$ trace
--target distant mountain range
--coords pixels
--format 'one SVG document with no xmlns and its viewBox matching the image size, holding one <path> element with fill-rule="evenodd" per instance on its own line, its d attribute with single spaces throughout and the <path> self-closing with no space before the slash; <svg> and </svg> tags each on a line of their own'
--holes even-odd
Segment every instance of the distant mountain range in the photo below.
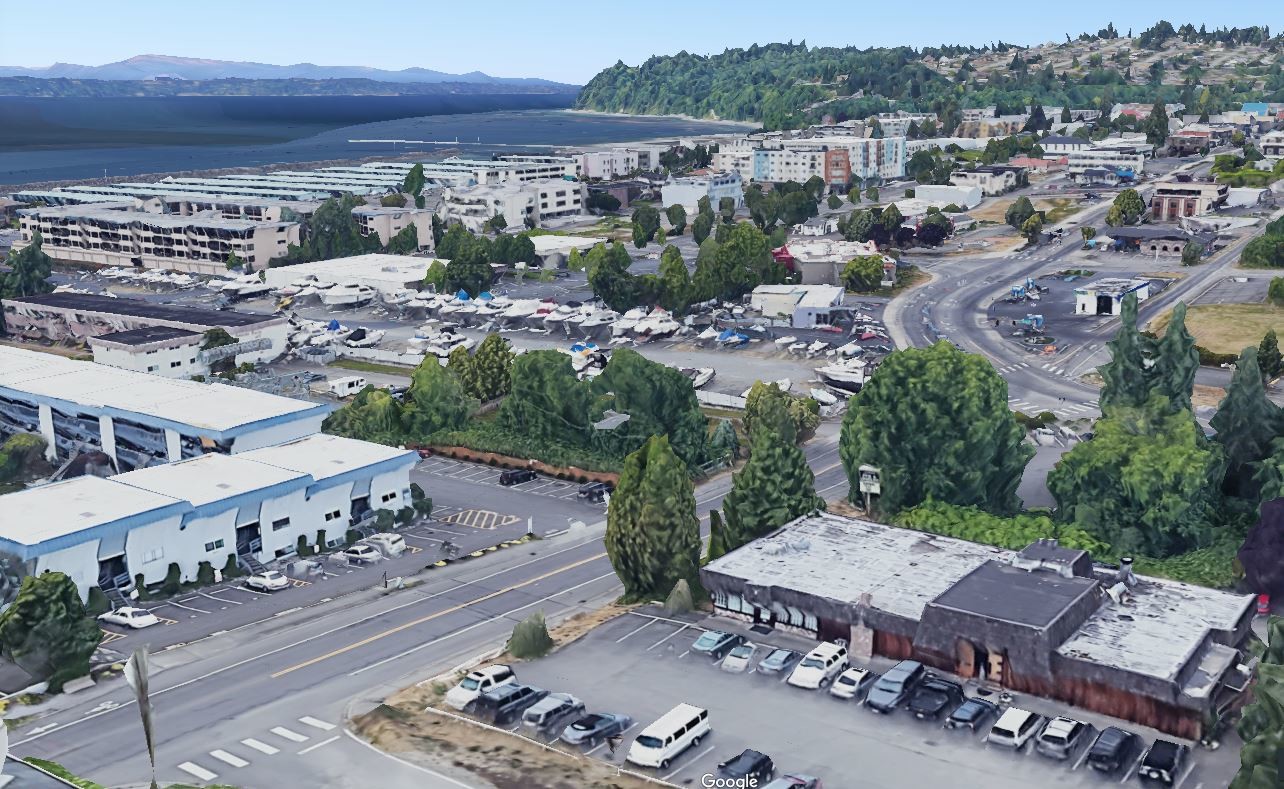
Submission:
<svg viewBox="0 0 1284 789">
<path fill-rule="evenodd" d="M 0 77 L 25 77 L 51 79 L 143 81 L 161 79 L 196 81 L 232 78 L 281 80 L 286 79 L 324 80 L 329 79 L 360 79 L 390 83 L 453 83 L 484 84 L 559 92 L 575 92 L 578 86 L 535 78 L 516 78 L 494 77 L 478 71 L 462 74 L 453 74 L 422 68 L 409 68 L 397 71 L 357 66 L 322 66 L 304 63 L 283 66 L 263 63 L 228 61 L 159 55 L 139 55 L 125 60 L 97 66 L 57 63 L 49 67 L 35 68 L 0 66 Z"/>
</svg>

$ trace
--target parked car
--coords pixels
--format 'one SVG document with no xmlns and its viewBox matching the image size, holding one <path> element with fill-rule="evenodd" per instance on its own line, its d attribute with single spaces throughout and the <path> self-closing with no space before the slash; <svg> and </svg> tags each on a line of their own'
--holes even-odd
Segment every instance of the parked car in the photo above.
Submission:
<svg viewBox="0 0 1284 789">
<path fill-rule="evenodd" d="M 712 731 L 708 710 L 685 703 L 680 703 L 644 729 L 633 742 L 625 758 L 629 762 L 642 767 L 651 767 L 666 771 L 672 761 L 689 748 L 695 747 Z"/>
<path fill-rule="evenodd" d="M 718 774 L 720 778 L 745 779 L 745 785 L 753 786 L 759 782 L 769 780 L 773 777 L 775 770 L 773 760 L 768 756 L 752 749 L 746 749 L 739 755 L 718 765 Z"/>
<path fill-rule="evenodd" d="M 508 486 L 524 483 L 536 479 L 537 475 L 535 471 L 528 469 L 511 469 L 501 472 L 499 479 L 499 485 Z"/>
<path fill-rule="evenodd" d="M 361 543 L 372 545 L 381 552 L 385 557 L 394 558 L 401 556 L 406 551 L 406 543 L 404 538 L 401 534 L 391 533 L 378 533 L 366 538 Z"/>
<path fill-rule="evenodd" d="M 290 585 L 289 579 L 283 574 L 274 570 L 267 570 L 262 572 L 254 573 L 247 577 L 244 582 L 245 586 L 264 591 L 274 591 L 286 588 Z"/>
<path fill-rule="evenodd" d="M 492 665 L 472 671 L 444 696 L 448 705 L 458 710 L 465 711 L 482 694 L 502 685 L 516 682 L 516 677 L 511 668 L 505 665 Z"/>
<path fill-rule="evenodd" d="M 586 499 L 590 501 L 599 502 L 614 491 L 614 487 L 610 482 L 591 481 L 581 485 L 578 490 L 577 497 Z"/>
<path fill-rule="evenodd" d="M 874 685 L 866 696 L 865 705 L 876 712 L 890 713 L 908 698 L 910 694 L 926 675 L 926 671 L 922 663 L 912 660 L 903 660 L 886 672 Z"/>
<path fill-rule="evenodd" d="M 1076 752 L 1081 744 L 1091 740 L 1094 729 L 1091 725 L 1068 717 L 1060 716 L 1049 721 L 1035 739 L 1035 750 L 1042 755 L 1059 760 L 1066 760 Z"/>
<path fill-rule="evenodd" d="M 357 543 L 344 550 L 341 554 L 351 563 L 364 564 L 377 562 L 382 559 L 382 555 L 378 549 L 371 545 L 361 543 Z"/>
<path fill-rule="evenodd" d="M 1257 595 L 1256 602 L 1256 611 L 1258 615 L 1269 615 L 1271 612 L 1271 598 L 1270 594 L 1263 593 Z"/>
<path fill-rule="evenodd" d="M 1141 746 L 1140 737 L 1134 733 L 1117 727 L 1108 727 L 1102 731 L 1090 748 L 1086 758 L 1087 764 L 1095 770 L 1104 773 L 1111 774 L 1130 764 L 1133 756 Z"/>
<path fill-rule="evenodd" d="M 793 669 L 787 681 L 792 686 L 808 689 L 816 689 L 827 686 L 832 679 L 848 668 L 849 662 L 846 647 L 832 642 L 826 642 L 818 645 Z"/>
<path fill-rule="evenodd" d="M 581 716 L 563 730 L 560 739 L 569 745 L 592 745 L 614 736 L 620 735 L 633 725 L 633 719 L 627 715 L 606 713 L 594 713 Z"/>
<path fill-rule="evenodd" d="M 822 789 L 822 784 L 820 779 L 816 777 L 798 774 L 787 774 L 779 777 L 762 787 L 762 789 Z"/>
<path fill-rule="evenodd" d="M 1156 740 L 1145 753 L 1138 768 L 1138 776 L 1143 783 L 1155 783 L 1165 786 L 1172 786 L 1185 768 L 1185 764 L 1189 756 L 1188 746 L 1164 740 Z"/>
<path fill-rule="evenodd" d="M 722 661 L 720 666 L 722 670 L 734 673 L 743 673 L 748 669 L 757 653 L 757 646 L 747 641 L 730 650 Z"/>
<path fill-rule="evenodd" d="M 707 655 L 716 660 L 720 660 L 724 657 L 734 648 L 744 643 L 746 639 L 740 635 L 735 635 L 720 631 L 707 631 L 698 637 L 691 647 L 691 651 L 698 654 Z"/>
<path fill-rule="evenodd" d="M 1036 735 L 1043 720 L 1043 716 L 1015 707 L 1009 707 L 992 726 L 986 738 L 988 743 L 998 746 L 1010 748 L 1019 751 Z"/>
<path fill-rule="evenodd" d="M 947 729 L 965 728 L 971 731 L 976 731 L 991 717 L 998 715 L 999 709 L 997 704 L 982 698 L 971 698 L 966 700 L 948 716 L 944 724 Z"/>
<path fill-rule="evenodd" d="M 547 696 L 549 692 L 533 686 L 515 683 L 509 683 L 497 687 L 480 695 L 474 704 L 473 714 L 499 725 L 504 725 L 518 718 L 527 709 Z"/>
<path fill-rule="evenodd" d="M 906 707 L 917 719 L 924 720 L 928 719 L 937 720 L 944 713 L 952 710 L 961 704 L 965 697 L 963 689 L 959 683 L 930 674 L 910 695 Z"/>
<path fill-rule="evenodd" d="M 845 699 L 859 698 L 865 695 L 873 684 L 880 676 L 864 668 L 853 667 L 846 670 L 836 678 L 830 688 L 830 694 L 835 697 Z"/>
<path fill-rule="evenodd" d="M 522 726 L 537 731 L 552 731 L 562 727 L 570 720 L 575 720 L 581 717 L 585 711 L 585 704 L 573 695 L 565 693 L 551 693 L 525 711 L 522 717 Z"/>
<path fill-rule="evenodd" d="M 148 610 L 139 608 L 125 606 L 103 613 L 98 616 L 99 621 L 105 622 L 133 629 L 140 629 L 159 624 L 160 620 Z"/>
<path fill-rule="evenodd" d="M 801 654 L 794 650 L 778 648 L 766 655 L 758 664 L 758 673 L 768 675 L 779 675 L 789 671 L 801 658 Z"/>
</svg>

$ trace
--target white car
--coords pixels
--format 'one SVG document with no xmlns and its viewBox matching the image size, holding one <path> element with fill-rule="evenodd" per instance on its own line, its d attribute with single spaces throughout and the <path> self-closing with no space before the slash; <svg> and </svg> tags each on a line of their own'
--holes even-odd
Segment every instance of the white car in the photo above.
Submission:
<svg viewBox="0 0 1284 789">
<path fill-rule="evenodd" d="M 1037 734 L 1044 719 L 1041 715 L 1014 707 L 1009 707 L 992 726 L 986 738 L 987 743 L 1019 751 Z"/>
<path fill-rule="evenodd" d="M 454 687 L 447 692 L 444 699 L 447 704 L 457 710 L 464 711 L 482 694 L 501 686 L 517 682 L 512 669 L 505 665 L 492 665 L 472 671 Z"/>
<path fill-rule="evenodd" d="M 757 645 L 746 642 L 733 648 L 721 662 L 720 667 L 723 671 L 735 673 L 743 673 L 751 664 L 757 652 Z"/>
<path fill-rule="evenodd" d="M 840 674 L 830 687 L 830 694 L 836 698 L 849 699 L 855 698 L 867 692 L 870 687 L 879 676 L 866 669 L 858 667 L 851 667 Z"/>
<path fill-rule="evenodd" d="M 144 628 L 159 624 L 160 620 L 148 610 L 134 607 L 122 607 L 102 614 L 97 618 L 101 621 L 135 629 Z"/>
<path fill-rule="evenodd" d="M 288 578 L 283 574 L 274 570 L 269 570 L 264 572 L 254 573 L 245 579 L 245 586 L 265 591 L 274 591 L 287 588 L 290 583 Z"/>
<path fill-rule="evenodd" d="M 817 689 L 825 686 L 835 677 L 847 669 L 849 664 L 846 647 L 832 642 L 827 642 L 819 645 L 806 655 L 794 669 L 787 681 L 792 686 L 808 689 Z"/>
<path fill-rule="evenodd" d="M 342 555 L 348 559 L 349 563 L 372 563 L 382 559 L 382 555 L 378 549 L 370 545 L 358 543 L 343 551 Z"/>
</svg>

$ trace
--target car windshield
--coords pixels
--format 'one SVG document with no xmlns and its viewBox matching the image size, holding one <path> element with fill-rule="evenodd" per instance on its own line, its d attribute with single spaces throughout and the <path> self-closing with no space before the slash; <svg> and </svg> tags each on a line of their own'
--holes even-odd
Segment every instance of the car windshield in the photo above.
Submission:
<svg viewBox="0 0 1284 789">
<path fill-rule="evenodd" d="M 1052 744 L 1064 744 L 1067 738 L 1065 734 L 1059 731 L 1046 731 L 1043 735 L 1042 739 L 1046 742 Z"/>
<path fill-rule="evenodd" d="M 731 657 L 740 658 L 748 658 L 752 653 L 753 647 L 746 645 L 742 645 L 731 650 L 730 655 Z"/>
<path fill-rule="evenodd" d="M 723 638 L 723 634 L 718 632 L 706 632 L 699 637 L 695 643 L 695 646 L 701 648 L 709 648 L 714 646 Z"/>
<path fill-rule="evenodd" d="M 890 692 L 897 692 L 900 688 L 900 684 L 897 680 L 884 677 L 876 681 L 875 688 L 877 689 Z"/>
<path fill-rule="evenodd" d="M 849 685 L 853 685 L 857 684 L 857 678 L 850 675 L 845 674 L 840 676 L 838 680 L 839 684 Z"/>
<path fill-rule="evenodd" d="M 479 680 L 473 677 L 466 677 L 461 683 L 461 687 L 467 690 L 476 690 L 479 686 Z"/>
<path fill-rule="evenodd" d="M 817 658 L 809 657 L 802 662 L 802 666 L 805 667 L 819 669 L 823 669 L 824 665 L 823 661 Z"/>
<path fill-rule="evenodd" d="M 784 650 L 778 650 L 771 653 L 764 661 L 764 663 L 773 664 L 781 664 L 787 659 L 790 653 Z"/>
<path fill-rule="evenodd" d="M 657 737 L 646 735 L 642 735 L 637 738 L 635 742 L 636 744 L 646 748 L 660 748 L 662 745 L 662 741 Z"/>
</svg>

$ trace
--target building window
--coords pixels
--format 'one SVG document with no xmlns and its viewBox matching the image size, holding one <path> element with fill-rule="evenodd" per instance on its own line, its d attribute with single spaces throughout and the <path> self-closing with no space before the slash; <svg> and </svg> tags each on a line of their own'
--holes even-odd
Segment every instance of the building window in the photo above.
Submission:
<svg viewBox="0 0 1284 789">
<path fill-rule="evenodd" d="M 225 543 L 223 539 L 219 539 L 214 541 L 205 543 L 205 548 L 206 552 L 211 552 L 223 548 Z"/>
<path fill-rule="evenodd" d="M 341 518 L 341 512 L 338 510 L 325 513 L 324 520 L 327 522 Z"/>
<path fill-rule="evenodd" d="M 381 502 L 385 503 L 394 499 L 397 498 L 397 494 L 394 490 L 393 492 L 386 493 L 381 496 Z"/>
<path fill-rule="evenodd" d="M 180 367 L 182 363 L 181 360 L 171 361 L 170 366 L 171 368 L 175 368 Z"/>
<path fill-rule="evenodd" d="M 147 372 L 156 372 L 158 368 L 156 365 L 152 365 L 147 367 Z"/>
<path fill-rule="evenodd" d="M 274 520 L 271 525 L 273 531 L 277 531 L 285 528 L 290 525 L 290 517 L 286 517 L 280 519 Z"/>
<path fill-rule="evenodd" d="M 142 556 L 143 563 L 148 563 L 156 561 L 164 557 L 164 553 L 163 548 L 158 547 L 145 551 Z"/>
</svg>

